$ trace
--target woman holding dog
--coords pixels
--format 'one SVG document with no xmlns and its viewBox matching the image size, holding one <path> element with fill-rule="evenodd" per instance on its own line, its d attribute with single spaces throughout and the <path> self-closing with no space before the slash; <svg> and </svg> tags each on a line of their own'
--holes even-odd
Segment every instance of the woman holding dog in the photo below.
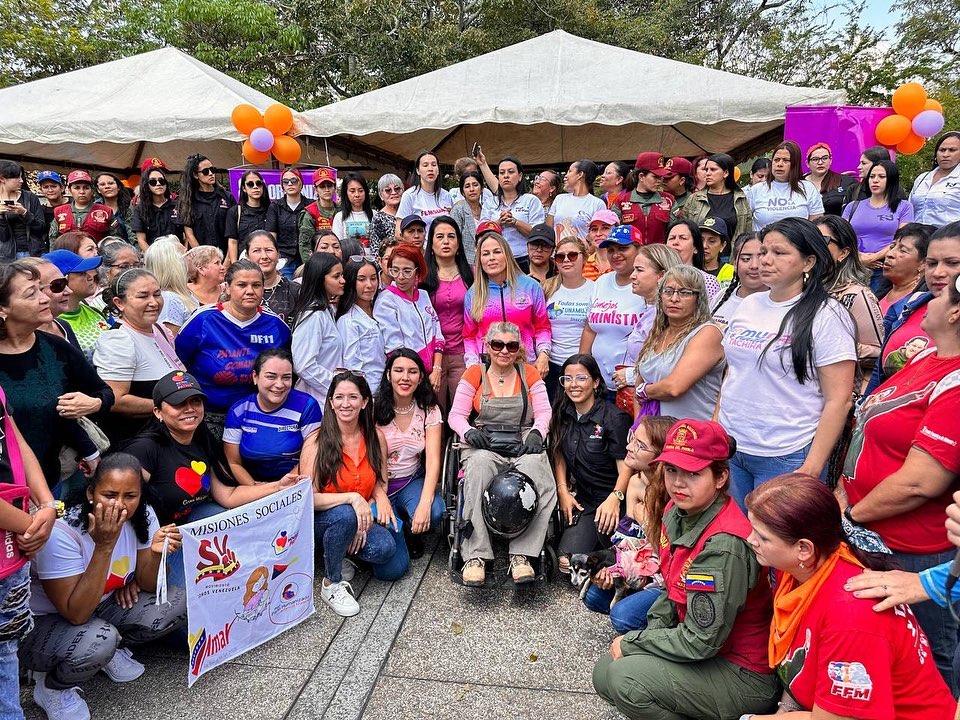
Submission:
<svg viewBox="0 0 960 720">
<path fill-rule="evenodd" d="M 628 633 L 613 640 L 609 654 L 598 661 L 593 672 L 594 687 L 601 696 L 630 718 L 667 718 L 692 717 L 715 720 L 740 716 L 744 712 L 766 713 L 775 707 L 779 691 L 778 680 L 766 661 L 772 608 L 770 587 L 747 541 L 752 531 L 749 522 L 726 491 L 729 481 L 729 460 L 736 446 L 718 423 L 684 419 L 670 428 L 662 453 L 653 461 L 663 465 L 665 482 L 670 501 L 664 516 L 660 558 L 666 589 L 650 608 L 646 630 Z"/>
</svg>

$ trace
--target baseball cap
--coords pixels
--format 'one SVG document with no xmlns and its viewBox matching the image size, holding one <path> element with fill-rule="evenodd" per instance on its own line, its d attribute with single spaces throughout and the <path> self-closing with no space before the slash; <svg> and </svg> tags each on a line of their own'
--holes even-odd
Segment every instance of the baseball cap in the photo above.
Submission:
<svg viewBox="0 0 960 720">
<path fill-rule="evenodd" d="M 496 233 L 502 235 L 503 233 L 502 227 L 498 222 L 492 221 L 485 221 L 480 223 L 477 227 L 475 236 L 479 240 L 484 235 L 490 233 Z"/>
<path fill-rule="evenodd" d="M 715 422 L 690 419 L 683 419 L 674 424 L 668 432 L 661 453 L 651 462 L 671 464 L 689 472 L 699 472 L 715 461 L 729 459 L 731 446 L 730 438 L 722 426 Z"/>
<path fill-rule="evenodd" d="M 670 174 L 678 175 L 691 176 L 694 174 L 694 166 L 690 161 L 682 157 L 675 157 L 668 160 L 665 165 Z"/>
<path fill-rule="evenodd" d="M 142 163 L 140 167 L 141 175 L 146 173 L 149 170 L 154 169 L 169 170 L 163 161 L 156 157 L 147 157 Z"/>
<path fill-rule="evenodd" d="M 527 237 L 527 243 L 538 242 L 544 243 L 552 247 L 556 247 L 556 233 L 554 228 L 545 223 L 539 223 L 532 227 Z"/>
<path fill-rule="evenodd" d="M 332 168 L 326 167 L 321 167 L 314 171 L 313 182 L 314 186 L 315 186 L 325 183 L 335 184 L 335 172 Z"/>
<path fill-rule="evenodd" d="M 76 170 L 69 173 L 67 180 L 67 186 L 71 185 L 75 183 L 86 183 L 92 185 L 93 183 L 92 179 L 89 173 L 83 170 Z"/>
<path fill-rule="evenodd" d="M 45 170 L 38 173 L 37 178 L 38 185 L 44 181 L 52 181 L 62 185 L 63 181 L 61 175 L 55 171 L 49 170 Z"/>
<path fill-rule="evenodd" d="M 160 406 L 163 401 L 171 405 L 177 406 L 183 403 L 191 397 L 199 396 L 206 400 L 207 396 L 200 388 L 199 384 L 193 376 L 183 371 L 173 371 L 158 380 L 153 390 L 152 396 L 156 407 Z"/>
<path fill-rule="evenodd" d="M 672 173 L 666 168 L 664 158 L 661 153 L 653 152 L 643 152 L 638 155 L 635 164 L 635 168 L 644 172 L 651 172 L 659 177 L 664 177 Z"/>
<path fill-rule="evenodd" d="M 80 273 L 89 271 L 99 267 L 102 263 L 102 257 L 98 256 L 90 258 L 83 258 L 75 253 L 65 249 L 58 249 L 46 254 L 41 257 L 53 264 L 65 275 L 72 272 Z"/>
<path fill-rule="evenodd" d="M 698 226 L 700 230 L 704 230 L 711 231 L 721 236 L 725 241 L 729 241 L 729 233 L 725 221 L 720 218 L 712 216 L 707 216 L 700 222 Z"/>
<path fill-rule="evenodd" d="M 639 229 L 631 225 L 617 225 L 612 228 L 608 237 L 599 243 L 598 247 L 603 248 L 613 244 L 624 245 L 628 245 L 632 244 L 643 245 L 642 234 Z"/>
<path fill-rule="evenodd" d="M 412 214 L 403 218 L 400 225 L 401 232 L 405 230 L 412 225 L 419 224 L 425 228 L 426 224 L 420 215 Z"/>
<path fill-rule="evenodd" d="M 589 226 L 593 226 L 595 224 L 604 224 L 612 226 L 616 225 L 621 221 L 614 212 L 608 209 L 602 209 L 595 212 L 590 221 Z"/>
</svg>

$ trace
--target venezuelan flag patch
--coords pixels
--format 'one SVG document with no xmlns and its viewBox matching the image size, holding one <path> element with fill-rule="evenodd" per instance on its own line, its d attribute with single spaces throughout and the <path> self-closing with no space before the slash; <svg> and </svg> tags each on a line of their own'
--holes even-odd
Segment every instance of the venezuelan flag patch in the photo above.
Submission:
<svg viewBox="0 0 960 720">
<path fill-rule="evenodd" d="M 685 579 L 685 588 L 687 592 L 698 592 L 711 593 L 716 591 L 716 583 L 714 575 L 700 574 L 688 574 Z"/>
</svg>

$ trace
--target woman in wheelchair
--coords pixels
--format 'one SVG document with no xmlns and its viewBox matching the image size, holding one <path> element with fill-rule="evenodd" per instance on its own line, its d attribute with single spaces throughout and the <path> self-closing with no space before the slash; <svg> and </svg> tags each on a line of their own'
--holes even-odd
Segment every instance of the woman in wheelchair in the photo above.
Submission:
<svg viewBox="0 0 960 720">
<path fill-rule="evenodd" d="M 485 561 L 494 559 L 489 533 L 484 521 L 481 506 L 484 492 L 498 473 L 512 467 L 528 476 L 536 489 L 538 500 L 533 518 L 523 532 L 511 539 L 509 547 L 511 576 L 516 584 L 532 582 L 536 577 L 528 557 L 539 555 L 545 541 L 551 514 L 556 506 L 556 485 L 543 444 L 552 416 L 545 385 L 535 367 L 526 362 L 518 328 L 514 323 L 498 322 L 489 326 L 485 341 L 490 360 L 488 365 L 473 365 L 466 370 L 459 383 L 449 417 L 449 424 L 467 446 L 462 451 L 464 474 L 463 506 L 461 514 L 464 527 L 461 552 L 466 561 L 463 568 L 463 584 L 469 586 L 480 586 L 485 582 Z"/>
</svg>

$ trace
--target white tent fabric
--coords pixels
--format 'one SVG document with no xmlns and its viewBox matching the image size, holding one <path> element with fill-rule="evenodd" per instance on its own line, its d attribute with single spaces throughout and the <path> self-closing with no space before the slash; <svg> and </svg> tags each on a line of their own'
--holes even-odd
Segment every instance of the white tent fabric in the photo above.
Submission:
<svg viewBox="0 0 960 720">
<path fill-rule="evenodd" d="M 426 148 L 435 151 L 445 164 L 469 153 L 475 140 L 491 155 L 516 155 L 529 165 L 565 163 L 582 158 L 606 159 L 631 158 L 642 150 L 658 150 L 672 156 L 736 150 L 777 131 L 784 121 L 786 105 L 842 105 L 843 91 L 788 86 L 666 59 L 583 39 L 560 30 L 408 80 L 303 113 L 299 133 L 319 137 L 357 138 L 384 151 L 410 159 Z"/>
<path fill-rule="evenodd" d="M 219 168 L 242 164 L 241 137 L 229 120 L 234 106 L 246 102 L 262 110 L 276 101 L 174 48 L 165 48 L 0 90 L 0 155 L 23 160 L 26 165 L 71 167 L 75 165 L 121 170 L 137 167 L 145 157 L 159 156 L 170 168 L 182 167 L 187 156 L 198 151 L 210 158 Z M 326 164 L 322 143 L 305 149 L 303 164 Z M 334 155 L 330 161 L 339 166 L 356 164 Z"/>
</svg>

